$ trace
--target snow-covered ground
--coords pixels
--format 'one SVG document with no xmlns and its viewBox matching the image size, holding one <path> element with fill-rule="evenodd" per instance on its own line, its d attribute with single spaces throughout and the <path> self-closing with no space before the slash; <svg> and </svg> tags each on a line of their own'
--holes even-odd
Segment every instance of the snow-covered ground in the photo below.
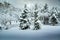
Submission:
<svg viewBox="0 0 60 40">
<path fill-rule="evenodd" d="M 18 26 L 17 28 L 18 25 L 14 27 L 7 30 L 0 31 L 0 37 L 10 39 L 8 38 L 12 38 L 16 39 L 14 38 L 18 39 L 29 40 L 33 39 L 31 40 L 38 40 L 36 39 L 41 40 L 39 39 L 44 40 L 60 40 L 60 24 L 58 24 L 54 26 L 50 25 L 43 25 L 40 30 L 28 30 L 30 29 L 24 30 L 20 30 Z"/>
</svg>

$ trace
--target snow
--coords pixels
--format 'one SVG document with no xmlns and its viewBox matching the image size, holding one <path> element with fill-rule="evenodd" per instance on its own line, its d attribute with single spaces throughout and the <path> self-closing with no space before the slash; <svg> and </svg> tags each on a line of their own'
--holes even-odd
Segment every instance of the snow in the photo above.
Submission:
<svg viewBox="0 0 60 40">
<path fill-rule="evenodd" d="M 19 32 L 19 35 L 22 31 L 25 35 L 25 33 L 30 34 L 34 33 L 34 32 L 38 33 L 36 32 L 42 32 L 40 33 L 47 32 L 51 32 L 51 33 L 55 31 L 58 32 L 60 29 L 60 25 L 58 24 L 54 26 L 50 25 L 43 25 L 42 24 L 41 29 L 37 30 L 29 30 L 31 29 L 24 30 L 20 30 L 19 26 L 18 28 L 19 25 L 17 25 L 13 24 L 15 25 L 11 25 L 9 26 L 13 27 L 7 30 L 2 30 L 0 33 L 3 32 L 8 32 L 10 35 L 10 32 L 16 34 L 13 32 Z M 28 32 L 33 32 L 31 33 Z"/>
<path fill-rule="evenodd" d="M 0 36 L 5 37 L 5 38 L 8 38 L 8 37 L 11 38 L 11 37 L 14 37 L 14 40 L 16 36 L 17 39 L 19 38 L 24 40 L 24 39 L 29 39 L 30 37 L 31 39 L 35 39 L 35 40 L 39 38 L 39 39 L 42 39 L 43 40 L 44 37 L 44 40 L 46 40 L 46 39 L 56 39 L 56 38 L 59 39 L 59 36 L 58 35 L 60 35 L 60 24 L 53 26 L 52 25 L 44 25 L 41 27 L 41 29 L 38 30 L 30 30 L 30 29 L 27 29 L 27 30 L 20 30 L 20 28 L 19 27 L 17 27 L 18 25 L 11 25 L 13 28 L 11 28 L 7 30 L 0 31 Z M 23 39 L 23 38 L 25 38 Z M 47 38 L 45 39 L 45 38 Z M 13 26 L 14 26 L 14 27 Z"/>
</svg>

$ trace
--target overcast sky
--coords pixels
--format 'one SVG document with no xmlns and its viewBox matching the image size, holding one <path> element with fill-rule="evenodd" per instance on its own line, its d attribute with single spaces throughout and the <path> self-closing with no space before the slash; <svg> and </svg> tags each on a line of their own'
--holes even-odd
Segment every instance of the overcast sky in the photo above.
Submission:
<svg viewBox="0 0 60 40">
<path fill-rule="evenodd" d="M 24 4 L 30 4 L 28 3 L 32 4 L 35 4 L 36 3 L 44 5 L 46 3 L 50 6 L 54 6 L 59 7 L 60 5 L 60 0 L 1 0 L 1 2 L 4 1 L 6 1 L 10 3 L 16 7 L 18 7 L 19 8 L 24 6 Z"/>
</svg>

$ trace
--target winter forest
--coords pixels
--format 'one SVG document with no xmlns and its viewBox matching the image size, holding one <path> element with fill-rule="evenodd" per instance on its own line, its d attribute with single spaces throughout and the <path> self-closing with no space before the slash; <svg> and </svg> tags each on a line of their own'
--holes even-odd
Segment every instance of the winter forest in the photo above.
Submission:
<svg viewBox="0 0 60 40">
<path fill-rule="evenodd" d="M 44 24 L 45 26 L 48 25 L 53 27 L 56 26 L 56 27 L 59 26 L 60 22 L 60 9 L 57 7 L 53 7 L 49 9 L 49 5 L 46 3 L 45 2 L 44 6 L 41 6 L 36 3 L 37 4 L 33 4 L 33 8 L 31 4 L 27 5 L 28 4 L 24 4 L 24 8 L 22 9 L 14 7 L 13 5 L 5 1 L 3 2 L 4 3 L 0 2 L 0 31 L 4 30 L 8 30 L 12 28 L 12 29 L 17 28 L 19 29 L 17 30 L 41 30 Z"/>
</svg>

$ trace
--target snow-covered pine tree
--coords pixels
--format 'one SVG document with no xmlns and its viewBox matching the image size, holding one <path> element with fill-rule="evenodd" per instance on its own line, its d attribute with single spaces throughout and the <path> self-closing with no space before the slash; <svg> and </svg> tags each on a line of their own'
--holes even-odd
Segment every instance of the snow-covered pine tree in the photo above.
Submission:
<svg viewBox="0 0 60 40">
<path fill-rule="evenodd" d="M 42 14 L 43 13 L 48 12 L 48 4 L 46 3 L 43 7 L 43 9 L 41 9 Z"/>
<path fill-rule="evenodd" d="M 51 19 L 51 23 L 53 26 L 58 23 L 57 18 L 55 14 L 52 14 Z"/>
<path fill-rule="evenodd" d="M 49 22 L 49 13 L 48 8 L 48 4 L 45 4 L 42 12 L 45 14 L 43 14 L 44 16 L 43 23 L 46 24 L 50 23 Z"/>
<path fill-rule="evenodd" d="M 35 8 L 34 11 L 35 9 L 34 14 L 34 30 L 36 30 L 40 29 L 40 26 L 38 20 L 38 9 L 37 4 L 35 4 Z"/>
<path fill-rule="evenodd" d="M 28 19 L 27 15 L 28 13 L 28 9 L 26 9 L 26 5 L 25 4 L 25 9 L 22 11 L 25 12 L 21 14 L 20 21 L 20 26 L 18 26 L 22 29 L 20 30 L 25 30 L 30 28 L 28 24 Z"/>
<path fill-rule="evenodd" d="M 4 1 L 4 5 L 7 9 L 11 4 L 9 3 Z"/>
<path fill-rule="evenodd" d="M 58 13 L 57 8 L 53 7 L 51 10 L 50 21 L 52 25 L 54 25 L 58 23 L 58 19 L 57 16 L 58 18 Z"/>
</svg>

